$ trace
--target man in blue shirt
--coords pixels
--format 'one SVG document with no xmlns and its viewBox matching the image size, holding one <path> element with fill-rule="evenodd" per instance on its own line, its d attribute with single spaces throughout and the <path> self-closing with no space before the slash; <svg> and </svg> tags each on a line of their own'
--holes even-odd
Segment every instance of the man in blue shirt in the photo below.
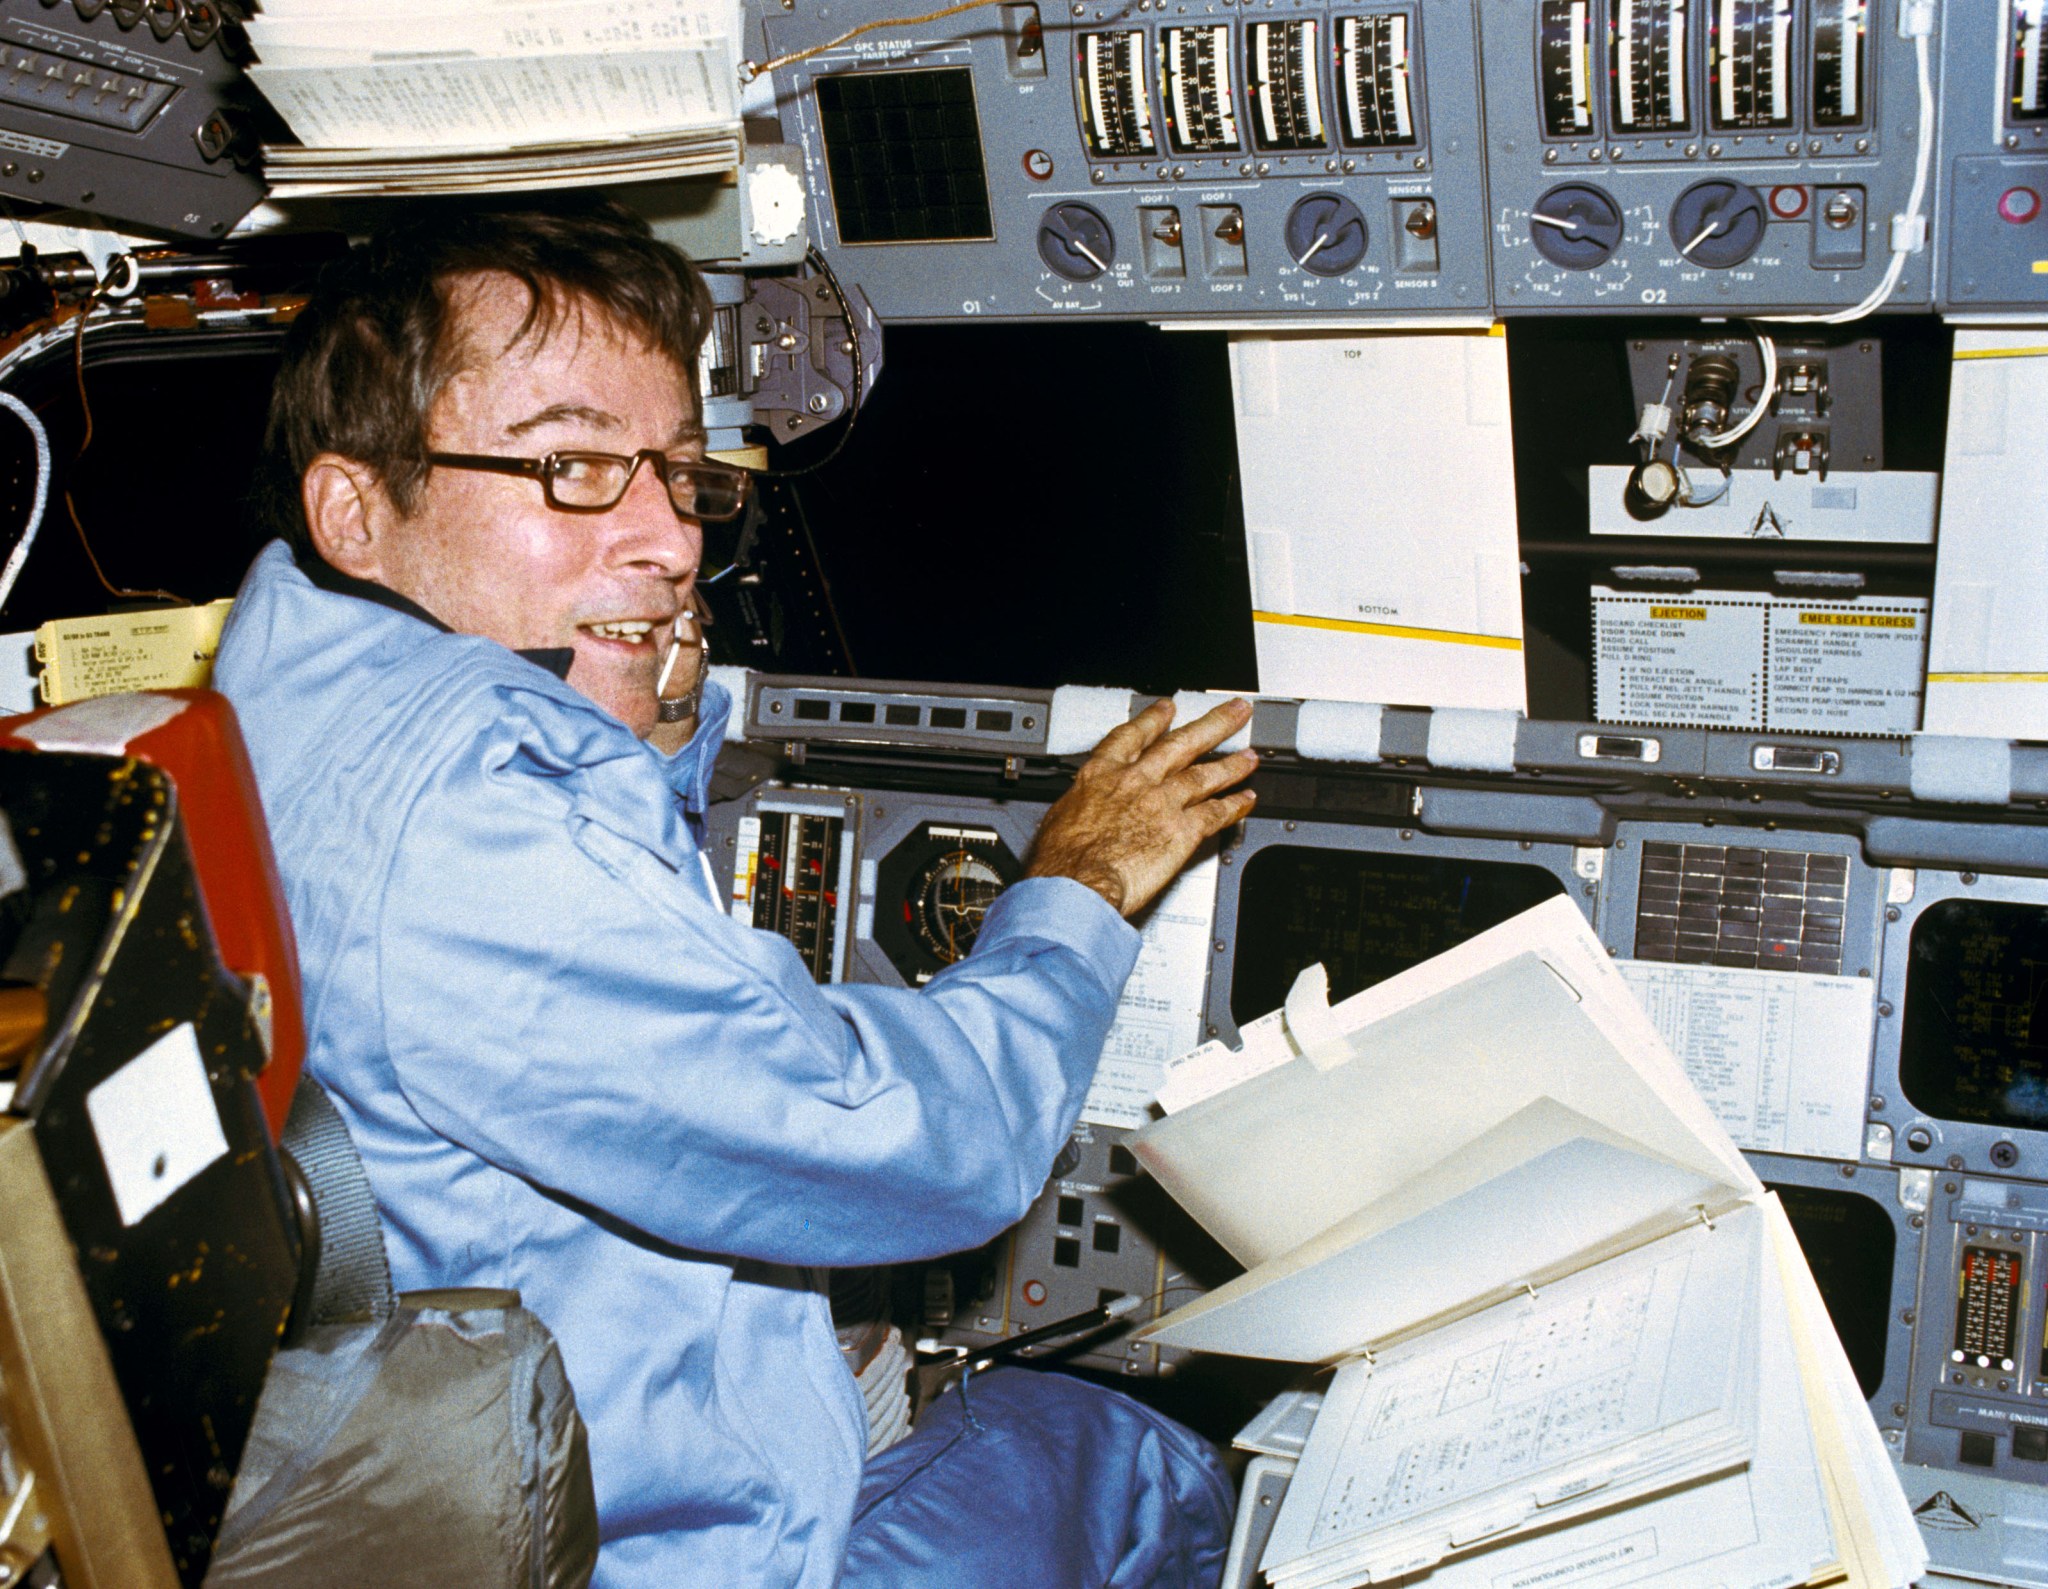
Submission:
<svg viewBox="0 0 2048 1589">
<path fill-rule="evenodd" d="M 708 463 L 691 376 L 708 314 L 689 266 L 625 212 L 602 204 L 534 214 L 460 212 L 396 229 L 333 267 L 292 330 L 267 440 L 273 543 L 247 576 L 216 665 L 250 742 L 305 967 L 310 1072 L 333 1093 L 361 1148 L 400 1289 L 468 1284 L 515 1288 L 555 1332 L 588 1427 L 603 1538 L 598 1585 L 1182 1586 L 1214 1580 L 1230 1502 L 1215 1456 L 1190 1434 L 1125 1398 L 1050 1375 L 987 1375 L 863 1475 L 866 1418 L 833 1336 L 821 1269 L 920 1259 L 981 1244 L 1024 1213 L 1076 1118 L 1137 942 L 1126 922 L 1208 838 L 1247 812 L 1251 753 L 1201 760 L 1248 716 L 1240 702 L 1176 730 L 1159 707 L 1110 735 L 1042 825 L 1028 873 L 990 909 L 974 953 L 920 990 L 816 986 L 787 943 L 732 922 L 708 884 L 695 839 L 731 702 L 710 682 L 691 717 L 695 657 L 656 695 L 671 620 L 689 607 L 709 515 L 745 483 Z"/>
</svg>

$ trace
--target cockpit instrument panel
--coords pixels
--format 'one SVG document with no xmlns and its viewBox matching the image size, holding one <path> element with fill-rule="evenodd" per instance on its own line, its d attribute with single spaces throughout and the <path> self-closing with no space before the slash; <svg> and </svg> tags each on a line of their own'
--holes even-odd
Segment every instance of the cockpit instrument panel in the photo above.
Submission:
<svg viewBox="0 0 2048 1589">
<path fill-rule="evenodd" d="M 1986 0 L 1983 4 L 1942 7 L 1942 159 L 1935 176 L 1941 195 L 1935 241 L 1941 267 L 1937 304 L 1949 313 L 2048 306 L 2048 214 L 2048 48 L 2044 48 L 2048 0 Z"/>
<path fill-rule="evenodd" d="M 1891 259 L 1890 218 L 1906 210 L 1920 134 L 1913 43 L 1877 25 L 1878 9 L 1866 0 L 1535 0 L 1535 5 L 1481 7 L 1496 308 L 1501 312 L 1732 311 L 1857 304 L 1883 280 Z M 1887 302 L 1894 308 L 1925 307 L 1932 288 L 1925 253 L 1908 256 Z"/>
<path fill-rule="evenodd" d="M 1836 768 L 1759 784 L 1752 735 L 1693 730 L 1640 771 L 1602 764 L 1597 796 L 1612 820 L 1560 839 L 1553 819 L 1572 765 L 1543 753 L 1544 774 L 1465 776 L 1410 762 L 1344 768 L 1302 760 L 1268 737 L 1261 814 L 1244 823 L 1187 909 L 1214 911 L 1174 970 L 1141 993 L 1194 1000 L 1197 1035 L 1233 1040 L 1242 1021 L 1282 1004 L 1299 968 L 1321 960 L 1340 999 L 1562 893 L 1584 912 L 1689 1077 L 1787 1211 L 1909 1497 L 1921 1516 L 1977 1519 L 1928 1536 L 1942 1570 L 1999 1583 L 2038 1583 L 2025 1518 L 2048 1510 L 2048 987 L 2048 828 L 2025 801 L 2001 823 L 1951 820 L 1894 785 L 1911 742 L 1840 742 Z M 792 772 L 845 785 L 766 784 L 710 813 L 712 855 L 736 914 L 790 938 L 821 978 L 914 986 L 962 954 L 1060 785 L 1043 756 L 1043 694 L 763 679 L 752 692 L 749 721 L 764 741 L 807 747 Z M 1230 1279 L 1236 1267 L 1146 1176 L 1127 1143 L 1144 1110 L 1101 1110 L 1091 1101 L 1028 1215 L 993 1246 L 949 1259 L 924 1285 L 925 1327 L 960 1345 L 997 1341 L 1117 1296 L 1142 1295 L 1148 1319 Z M 1109 1329 L 1059 1351 L 1061 1361 L 1135 1377 L 1214 1371 Z M 1583 726 L 1531 723 L 1516 764 L 1550 731 L 1568 748 Z M 815 949 L 840 921 L 846 949 L 829 972 Z M 1769 816 L 1718 800 L 1737 784 L 1763 796 Z M 765 903 L 757 880 L 794 873 L 797 885 Z M 1954 867 L 1913 864 L 1900 845 L 1955 857 Z M 1129 1060 L 1112 1036 L 1103 1069 Z"/>
<path fill-rule="evenodd" d="M 1097 315 L 1158 321 L 1483 318 L 1489 313 L 1476 24 L 1470 0 L 1307 0 L 1264 14 L 1220 0 L 1157 6 L 1105 0 L 1068 7 L 1020 4 L 881 30 L 777 71 L 774 88 L 784 139 L 801 147 L 816 205 L 819 243 L 842 282 L 858 287 L 885 321 Z M 843 30 L 835 8 L 801 0 L 758 10 L 759 48 L 769 56 L 822 44 Z"/>
</svg>

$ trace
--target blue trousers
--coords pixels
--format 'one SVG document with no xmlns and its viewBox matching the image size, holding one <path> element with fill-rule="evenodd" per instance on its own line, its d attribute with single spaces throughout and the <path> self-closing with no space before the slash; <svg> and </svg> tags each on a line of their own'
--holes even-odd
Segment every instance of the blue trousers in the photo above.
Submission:
<svg viewBox="0 0 2048 1589">
<path fill-rule="evenodd" d="M 1221 1463 L 1208 1442 L 1125 1395 L 1058 1374 L 1005 1367 L 976 1375 L 925 1409 L 913 1434 L 870 1461 L 860 1488 L 840 1589 L 1214 1589 L 1227 1551 L 1235 1498 Z"/>
</svg>

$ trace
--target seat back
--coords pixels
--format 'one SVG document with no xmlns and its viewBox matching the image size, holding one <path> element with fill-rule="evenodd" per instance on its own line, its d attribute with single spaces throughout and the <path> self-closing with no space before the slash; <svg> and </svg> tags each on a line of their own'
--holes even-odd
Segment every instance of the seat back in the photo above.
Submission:
<svg viewBox="0 0 2048 1589">
<path fill-rule="evenodd" d="M 178 1582 L 202 1581 L 265 1378 L 297 1289 L 302 1247 L 291 1189 L 274 1138 L 284 1116 L 263 1088 L 288 1096 L 299 1056 L 298 980 L 251 778 L 226 702 L 205 692 L 106 697 L 0 722 L 0 992 L 41 1020 L 17 1020 L 11 1111 L 32 1142 L 95 1329 L 42 1348 L 104 1359 L 126 1411 L 135 1457 Z M 93 1581 L 81 1567 L 93 1544 L 76 1526 L 86 1500 L 53 1495 L 65 1468 L 38 1475 L 58 1515 L 56 1550 L 68 1580 Z M 46 1455 L 87 1408 L 36 1406 L 8 1375 L 9 1425 L 47 1423 Z M 0 1297 L 0 1329 L 25 1352 L 41 1292 Z M 45 1359 L 29 1371 L 55 1384 L 90 1381 Z"/>
</svg>

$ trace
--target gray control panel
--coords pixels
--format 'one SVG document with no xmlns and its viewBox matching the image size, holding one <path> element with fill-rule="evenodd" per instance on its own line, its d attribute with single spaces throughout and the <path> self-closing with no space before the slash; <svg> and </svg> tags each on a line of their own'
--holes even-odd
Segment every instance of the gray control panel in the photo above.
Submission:
<svg viewBox="0 0 2048 1589">
<path fill-rule="evenodd" d="M 1890 217 L 1906 210 L 1918 139 L 1932 134 L 1919 113 L 1914 43 L 1900 35 L 1898 0 L 1485 0 L 1481 6 L 1495 291 L 1499 310 L 1763 312 L 1857 305 L 1883 280 L 1890 258 Z M 1908 258 L 1887 303 L 1898 308 L 1926 307 L 1930 297 L 1931 254 Z"/>
<path fill-rule="evenodd" d="M 1895 311 L 1930 307 L 1939 248 L 1937 122 L 1922 106 L 1936 103 L 1944 63 L 1982 91 L 1953 103 L 1948 158 L 1956 183 L 1999 184 L 1965 254 L 1989 271 L 2033 221 L 2009 165 L 2042 134 L 2033 67 L 2040 0 L 1941 8 L 1896 0 L 1077 0 L 993 5 L 935 22 L 884 26 L 777 69 L 772 82 L 783 138 L 801 149 L 819 246 L 887 321 L 1087 315 L 1192 323 L 1361 323 L 1548 313 L 1824 313 L 1878 300 Z M 749 48 L 763 61 L 832 43 L 856 19 L 834 4 L 751 6 Z M 1915 226 L 1911 198 L 1923 157 L 1928 169 Z M 1966 170 L 1964 143 L 1990 163 Z"/>
<path fill-rule="evenodd" d="M 1983 0 L 1945 8 L 1943 34 L 1942 211 L 1938 303 L 1943 312 L 1962 313 L 2019 309 L 2037 311 L 2048 304 L 2048 52 L 2048 9 L 2043 0 Z"/>
<path fill-rule="evenodd" d="M 1341 767 L 1297 757 L 1288 704 L 1265 701 L 1251 731 L 1263 754 L 1261 808 L 1219 856 L 1209 962 L 1192 976 L 1207 1037 L 1280 1005 L 1298 968 L 1320 959 L 1340 998 L 1560 893 L 1581 907 L 1662 1024 L 1678 999 L 1693 1001 L 1674 1047 L 1788 1212 L 1938 1566 L 1992 1582 L 2048 1587 L 2048 1561 L 2034 1543 L 2048 1523 L 2048 830 L 2031 811 L 2048 784 L 2048 753 L 2016 752 L 2012 804 L 1994 814 L 1923 806 L 1907 793 L 1910 741 L 1837 742 L 1756 735 L 1690 730 L 1637 739 L 1569 723 L 1526 724 L 1511 777 L 1432 771 L 1408 714 L 1390 714 L 1381 764 Z M 986 905 L 1010 879 L 1060 779 L 1044 748 L 1044 693 L 780 678 L 755 680 L 743 710 L 756 750 L 777 749 L 781 775 L 712 810 L 710 848 L 739 918 L 789 938 L 819 978 L 916 986 L 969 949 Z M 1082 1125 L 1025 1220 L 991 1247 L 937 1264 L 925 1277 L 923 1328 L 962 1345 L 995 1342 L 1123 1294 L 1144 1296 L 1139 1322 L 1168 1312 L 1236 1271 L 1141 1169 L 1120 1126 Z M 1052 1350 L 1057 1360 L 1134 1377 L 1195 1372 L 1182 1356 L 1135 1345 L 1118 1326 Z"/>
<path fill-rule="evenodd" d="M 1221 0 L 1049 0 L 987 7 L 939 22 L 879 30 L 775 72 L 775 93 L 785 139 L 802 147 L 819 243 L 841 279 L 859 287 L 885 321 L 1102 315 L 1159 321 L 1485 318 L 1489 305 L 1476 26 L 1471 0 L 1295 0 L 1258 7 Z M 802 0 L 762 12 L 756 36 L 764 58 L 826 42 L 860 18 L 842 6 Z"/>
</svg>

